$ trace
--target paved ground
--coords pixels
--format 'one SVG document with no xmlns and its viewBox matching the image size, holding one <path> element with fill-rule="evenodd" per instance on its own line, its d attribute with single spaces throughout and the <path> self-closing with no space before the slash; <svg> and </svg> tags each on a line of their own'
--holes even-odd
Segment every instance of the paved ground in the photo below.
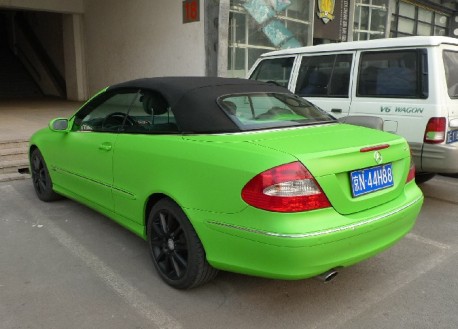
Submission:
<svg viewBox="0 0 458 329">
<path fill-rule="evenodd" d="M 32 99 L 10 100 L 0 99 L 0 141 L 9 140 L 25 139 L 28 140 L 32 133 L 48 124 L 50 120 L 56 117 L 68 117 L 75 112 L 80 106 L 82 102 L 72 102 L 49 98 L 50 99 Z"/>
<path fill-rule="evenodd" d="M 427 197 L 418 221 L 412 232 L 393 248 L 374 258 L 342 271 L 332 283 L 324 284 L 316 280 L 288 281 L 267 280 L 222 272 L 215 281 L 203 287 L 189 291 L 177 291 L 163 284 L 153 268 L 145 242 L 99 214 L 70 200 L 65 200 L 53 203 L 41 203 L 34 195 L 30 180 L 0 183 L 0 329 L 27 328 L 111 328 L 197 328 L 310 328 L 321 329 L 344 328 L 413 328 L 456 329 L 458 321 L 457 303 L 458 299 L 458 179 L 439 176 L 421 187 Z"/>
</svg>

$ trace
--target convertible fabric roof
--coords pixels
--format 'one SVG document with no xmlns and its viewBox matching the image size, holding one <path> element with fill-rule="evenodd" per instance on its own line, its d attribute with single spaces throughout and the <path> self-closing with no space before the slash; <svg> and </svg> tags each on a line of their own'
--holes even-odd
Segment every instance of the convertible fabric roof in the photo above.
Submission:
<svg viewBox="0 0 458 329">
<path fill-rule="evenodd" d="M 204 133 L 227 132 L 237 132 L 241 130 L 217 104 L 217 99 L 222 96 L 232 94 L 265 92 L 290 93 L 286 88 L 276 85 L 252 80 L 229 78 L 203 77 L 158 77 L 156 78 L 148 78 L 133 80 L 110 86 L 106 91 L 112 91 L 126 89 L 135 89 L 148 90 L 160 93 L 167 101 L 175 117 L 177 123 L 183 133 Z"/>
</svg>

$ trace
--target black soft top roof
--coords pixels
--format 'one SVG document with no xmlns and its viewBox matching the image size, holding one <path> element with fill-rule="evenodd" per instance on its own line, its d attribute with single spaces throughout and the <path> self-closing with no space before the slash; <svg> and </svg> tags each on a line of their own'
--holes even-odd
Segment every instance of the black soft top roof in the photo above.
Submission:
<svg viewBox="0 0 458 329">
<path fill-rule="evenodd" d="M 148 78 L 133 80 L 110 86 L 107 91 L 123 89 L 137 89 L 154 91 L 162 94 L 170 106 L 178 125 L 183 133 L 204 133 L 227 132 L 236 132 L 241 130 L 217 104 L 217 99 L 222 96 L 232 94 L 265 92 L 290 93 L 286 88 L 272 84 L 252 80 L 229 78 L 205 77 L 158 77 L 156 78 Z"/>
</svg>

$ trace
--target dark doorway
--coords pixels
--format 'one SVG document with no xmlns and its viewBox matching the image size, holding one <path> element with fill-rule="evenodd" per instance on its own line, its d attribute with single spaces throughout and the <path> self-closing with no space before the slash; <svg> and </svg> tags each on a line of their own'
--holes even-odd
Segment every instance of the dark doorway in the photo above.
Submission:
<svg viewBox="0 0 458 329">
<path fill-rule="evenodd" d="M 65 74 L 63 42 L 62 14 L 26 11 L 0 10 L 0 61 L 2 65 L 2 70 L 0 74 L 0 98 L 14 98 L 50 96 L 60 98 L 66 98 Z"/>
</svg>

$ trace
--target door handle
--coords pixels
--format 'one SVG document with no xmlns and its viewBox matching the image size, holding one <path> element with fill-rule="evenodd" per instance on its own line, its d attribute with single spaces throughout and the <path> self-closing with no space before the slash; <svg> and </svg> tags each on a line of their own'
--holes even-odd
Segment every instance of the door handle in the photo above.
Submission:
<svg viewBox="0 0 458 329">
<path fill-rule="evenodd" d="M 110 151 L 112 148 L 112 144 L 108 142 L 104 142 L 106 143 L 101 143 L 103 144 L 99 145 L 99 149 L 105 151 Z"/>
<path fill-rule="evenodd" d="M 330 110 L 332 111 L 330 112 L 335 113 L 342 113 L 342 109 L 337 109 L 335 108 Z"/>
</svg>

